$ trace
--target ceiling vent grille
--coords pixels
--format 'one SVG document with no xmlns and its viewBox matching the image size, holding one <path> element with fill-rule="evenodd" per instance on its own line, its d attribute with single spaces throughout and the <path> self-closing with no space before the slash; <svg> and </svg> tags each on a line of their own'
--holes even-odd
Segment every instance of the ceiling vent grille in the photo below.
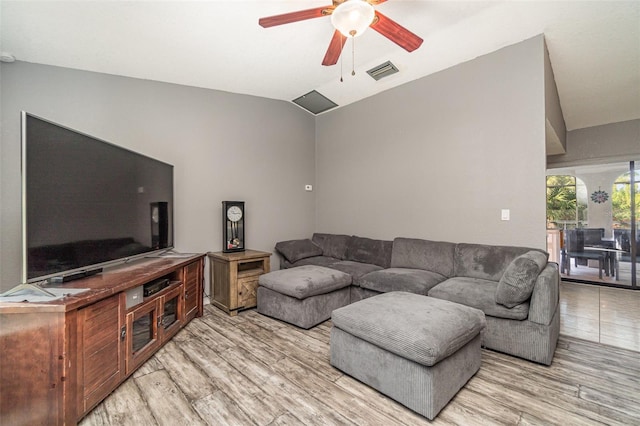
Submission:
<svg viewBox="0 0 640 426">
<path fill-rule="evenodd" d="M 312 91 L 293 100 L 292 102 L 298 105 L 307 110 L 315 115 L 333 108 L 337 107 L 338 105 L 315 90 Z"/>
<path fill-rule="evenodd" d="M 370 76 L 377 81 L 383 78 L 396 73 L 399 71 L 397 67 L 389 61 L 386 62 L 371 69 L 367 71 Z"/>
</svg>

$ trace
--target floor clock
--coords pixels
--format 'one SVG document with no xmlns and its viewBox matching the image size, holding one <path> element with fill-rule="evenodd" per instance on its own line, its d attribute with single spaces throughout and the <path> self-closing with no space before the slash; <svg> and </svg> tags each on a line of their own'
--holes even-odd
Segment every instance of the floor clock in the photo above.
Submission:
<svg viewBox="0 0 640 426">
<path fill-rule="evenodd" d="M 244 202 L 240 201 L 223 201 L 222 203 L 223 239 L 223 252 L 229 253 L 230 252 L 245 251 L 245 219 Z"/>
</svg>

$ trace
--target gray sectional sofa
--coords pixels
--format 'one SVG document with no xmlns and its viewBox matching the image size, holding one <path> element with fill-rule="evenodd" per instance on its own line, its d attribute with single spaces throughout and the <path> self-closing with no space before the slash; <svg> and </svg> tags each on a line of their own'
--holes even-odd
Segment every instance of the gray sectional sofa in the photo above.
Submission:
<svg viewBox="0 0 640 426">
<path fill-rule="evenodd" d="M 394 291 L 404 291 L 447 300 L 480 309 L 485 313 L 487 325 L 483 338 L 484 347 L 548 365 L 552 362 L 559 333 L 559 274 L 557 264 L 549 262 L 547 252 L 533 248 L 444 242 L 409 238 L 395 238 L 393 242 L 346 235 L 315 233 L 311 239 L 284 241 L 276 244 L 276 252 L 281 258 L 281 269 L 305 265 L 323 266 L 351 274 L 350 303 L 382 293 Z"/>
</svg>

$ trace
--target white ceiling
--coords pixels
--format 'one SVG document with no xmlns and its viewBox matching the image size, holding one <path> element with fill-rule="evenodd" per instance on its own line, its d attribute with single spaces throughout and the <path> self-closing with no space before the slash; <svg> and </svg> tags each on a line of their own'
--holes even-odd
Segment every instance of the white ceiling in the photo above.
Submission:
<svg viewBox="0 0 640 426">
<path fill-rule="evenodd" d="M 242 1 L 18 1 L 2 0 L 0 4 L 0 51 L 12 53 L 18 60 L 200 87 L 290 101 L 314 89 L 343 106 L 391 88 L 543 33 L 546 39 L 568 130 L 640 118 L 640 1 L 418 1 L 390 0 L 377 6 L 379 11 L 425 39 L 419 50 L 409 53 L 370 29 L 356 40 L 355 53 L 356 76 L 351 76 L 351 45 L 347 43 L 343 56 L 344 82 L 340 82 L 341 64 L 325 68 L 321 63 L 333 32 L 329 16 L 265 29 L 258 25 L 258 18 L 331 4 L 330 0 Z M 376 83 L 365 71 L 390 59 L 401 71 Z"/>
</svg>

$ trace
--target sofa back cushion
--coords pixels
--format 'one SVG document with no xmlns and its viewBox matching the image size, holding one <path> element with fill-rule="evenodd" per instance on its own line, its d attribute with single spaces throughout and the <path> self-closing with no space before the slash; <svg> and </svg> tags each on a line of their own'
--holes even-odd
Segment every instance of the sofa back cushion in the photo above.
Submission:
<svg viewBox="0 0 640 426">
<path fill-rule="evenodd" d="M 390 265 L 391 255 L 393 242 L 391 241 L 370 239 L 356 236 L 353 236 L 348 240 L 345 260 L 377 265 L 383 268 L 388 268 Z"/>
<path fill-rule="evenodd" d="M 311 240 L 322 249 L 323 255 L 341 260 L 345 259 L 347 243 L 351 237 L 348 235 L 334 234 L 318 233 L 314 233 Z"/>
<path fill-rule="evenodd" d="M 443 242 L 399 237 L 394 239 L 392 249 L 391 262 L 390 266 L 393 268 L 399 268 L 420 269 L 435 272 L 446 277 L 452 277 L 454 272 L 454 263 L 455 243 Z"/>
<path fill-rule="evenodd" d="M 535 249 L 523 247 L 509 246 L 497 246 L 478 244 L 460 243 L 456 245 L 454 261 L 455 276 L 477 278 L 494 281 L 499 281 L 502 277 L 507 268 L 516 257 Z M 545 251 L 537 250 L 543 253 Z"/>
</svg>

